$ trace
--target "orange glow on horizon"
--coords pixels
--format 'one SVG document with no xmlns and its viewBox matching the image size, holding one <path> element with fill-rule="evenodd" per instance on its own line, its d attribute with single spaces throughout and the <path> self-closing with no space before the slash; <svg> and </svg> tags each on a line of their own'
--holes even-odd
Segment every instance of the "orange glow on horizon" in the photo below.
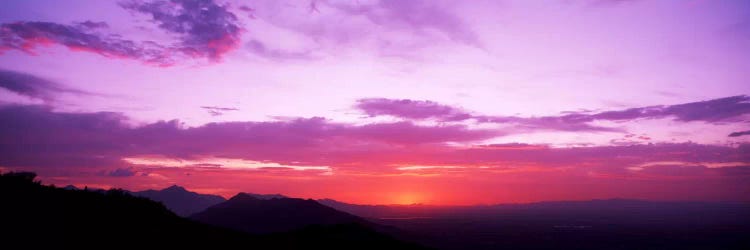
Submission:
<svg viewBox="0 0 750 250">
<path fill-rule="evenodd" d="M 406 192 L 395 195 L 391 204 L 406 205 L 417 204 L 424 203 L 424 199 L 421 194 L 409 192 Z"/>
</svg>

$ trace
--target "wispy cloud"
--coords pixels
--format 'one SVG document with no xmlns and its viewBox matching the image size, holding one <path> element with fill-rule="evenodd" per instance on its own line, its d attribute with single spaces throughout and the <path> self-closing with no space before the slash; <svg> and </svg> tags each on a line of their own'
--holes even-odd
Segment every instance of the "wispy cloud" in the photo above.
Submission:
<svg viewBox="0 0 750 250">
<path fill-rule="evenodd" d="M 382 1 L 364 2 L 357 2 L 312 1 L 310 9 L 318 13 L 320 12 L 318 5 L 324 5 L 345 13 L 352 16 L 359 16 L 367 18 L 374 24 L 392 29 L 397 29 L 408 30 L 417 33 L 423 33 L 427 32 L 431 29 L 436 30 L 446 35 L 455 41 L 477 46 L 479 43 L 477 36 L 461 18 L 455 14 L 449 6 L 444 6 L 435 1 L 413 0 L 415 1 L 383 0 Z"/>
<path fill-rule="evenodd" d="M 750 96 L 741 95 L 704 101 L 673 105 L 664 105 L 599 112 L 569 112 L 556 116 L 527 117 L 511 116 L 498 116 L 474 114 L 459 108 L 428 101 L 410 100 L 406 99 L 400 100 L 378 98 L 360 99 L 355 107 L 370 116 L 387 115 L 407 119 L 432 119 L 445 122 L 454 121 L 460 121 L 472 119 L 480 123 L 516 124 L 520 128 L 546 130 L 573 131 L 619 131 L 619 129 L 592 125 L 594 121 L 610 121 L 621 122 L 642 119 L 657 119 L 670 118 L 679 122 L 701 121 L 709 123 L 716 123 L 737 121 L 750 112 Z"/>
<path fill-rule="evenodd" d="M 478 35 L 457 8 L 455 3 L 443 1 L 394 1 L 390 0 L 376 1 L 331 1 L 325 0 L 295 1 L 258 0 L 240 7 L 244 11 L 250 12 L 251 18 L 270 25 L 273 30 L 278 29 L 279 33 L 290 33 L 290 39 L 276 40 L 272 37 L 262 37 L 251 33 L 255 41 L 247 44 L 247 49 L 258 55 L 276 59 L 308 59 L 307 54 L 320 51 L 335 54 L 351 48 L 356 48 L 360 51 L 372 50 L 379 56 L 389 57 L 393 56 L 413 57 L 416 51 L 445 44 L 455 44 L 474 47 L 484 47 Z M 301 48 L 294 49 L 274 47 L 276 41 L 287 44 L 290 40 L 297 40 L 293 45 Z"/>
<path fill-rule="evenodd" d="M 207 106 L 201 106 L 201 108 L 207 111 L 210 115 L 215 116 L 219 116 L 224 114 L 225 112 L 230 111 L 238 111 L 239 109 L 231 107 L 227 107 Z"/>
<path fill-rule="evenodd" d="M 307 60 L 314 59 L 310 51 L 304 51 L 300 52 L 294 51 L 288 51 L 277 49 L 273 49 L 266 46 L 263 42 L 256 40 L 251 40 L 246 44 L 246 48 L 254 54 L 262 57 L 274 60 Z"/>
<path fill-rule="evenodd" d="M 2 88 L 15 93 L 21 95 L 42 100 L 45 102 L 53 102 L 59 94 L 66 93 L 80 95 L 94 95 L 89 92 L 68 87 L 58 83 L 32 75 L 24 73 L 0 69 L 0 88 Z"/>
<path fill-rule="evenodd" d="M 443 121 L 458 121 L 472 118 L 472 115 L 460 109 L 430 101 L 426 101 L 402 99 L 398 100 L 394 99 L 378 98 L 367 98 L 365 99 L 359 99 L 355 107 L 370 116 L 375 116 L 386 115 L 410 119 L 437 119 Z"/>
<path fill-rule="evenodd" d="M 750 130 L 746 131 L 740 131 L 731 133 L 727 136 L 732 137 L 738 137 L 746 135 L 750 135 Z"/>
<path fill-rule="evenodd" d="M 74 51 L 81 51 L 93 53 L 112 58 L 122 58 L 139 60 L 145 63 L 166 66 L 174 63 L 166 47 L 152 42 L 136 42 L 131 40 L 123 39 L 118 36 L 101 34 L 97 29 L 102 23 L 86 22 L 75 25 L 67 25 L 48 22 L 14 22 L 0 25 L 0 54 L 5 50 L 14 49 L 33 54 L 37 47 L 53 44 L 58 44 L 66 47 Z"/>
</svg>

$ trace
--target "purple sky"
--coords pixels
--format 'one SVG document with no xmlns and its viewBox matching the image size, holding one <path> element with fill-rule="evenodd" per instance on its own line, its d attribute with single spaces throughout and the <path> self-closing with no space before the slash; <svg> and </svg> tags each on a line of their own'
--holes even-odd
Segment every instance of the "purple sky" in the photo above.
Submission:
<svg viewBox="0 0 750 250">
<path fill-rule="evenodd" d="M 0 19 L 0 170 L 32 170 L 51 183 L 142 189 L 178 184 L 226 196 L 237 191 L 285 193 L 305 197 L 327 197 L 362 203 L 419 203 L 461 204 L 621 197 L 654 199 L 747 200 L 750 179 L 750 1 L 660 0 L 461 1 L 373 0 L 345 1 L 232 1 L 228 0 L 72 1 L 11 0 L 2 2 Z M 348 191 L 335 191 L 332 187 L 347 187 Z M 686 188 L 698 184 L 699 192 Z"/>
</svg>

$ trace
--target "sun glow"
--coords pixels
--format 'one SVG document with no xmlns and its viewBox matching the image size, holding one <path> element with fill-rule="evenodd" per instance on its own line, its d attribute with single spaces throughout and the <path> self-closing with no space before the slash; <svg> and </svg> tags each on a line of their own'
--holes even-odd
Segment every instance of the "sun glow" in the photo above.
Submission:
<svg viewBox="0 0 750 250">
<path fill-rule="evenodd" d="M 391 203 L 394 204 L 404 205 L 419 204 L 424 202 L 424 198 L 423 195 L 416 193 L 407 192 L 403 193 L 395 194 Z"/>
</svg>

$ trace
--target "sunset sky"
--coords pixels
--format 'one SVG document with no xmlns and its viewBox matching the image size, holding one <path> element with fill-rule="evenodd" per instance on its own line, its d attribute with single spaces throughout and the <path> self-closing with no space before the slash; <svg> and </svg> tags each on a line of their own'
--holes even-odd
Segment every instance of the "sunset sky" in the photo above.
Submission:
<svg viewBox="0 0 750 250">
<path fill-rule="evenodd" d="M 98 1 L 94 0 L 8 0 L 0 2 L 0 171 L 35 171 L 44 183 L 134 190 L 159 189 L 176 184 L 198 192 L 231 196 L 238 192 L 276 193 L 305 198 L 330 198 L 353 203 L 380 204 L 478 204 L 610 198 L 670 200 L 750 201 L 750 0 L 568 0 L 546 1 L 292 0 L 153 0 Z"/>
</svg>

